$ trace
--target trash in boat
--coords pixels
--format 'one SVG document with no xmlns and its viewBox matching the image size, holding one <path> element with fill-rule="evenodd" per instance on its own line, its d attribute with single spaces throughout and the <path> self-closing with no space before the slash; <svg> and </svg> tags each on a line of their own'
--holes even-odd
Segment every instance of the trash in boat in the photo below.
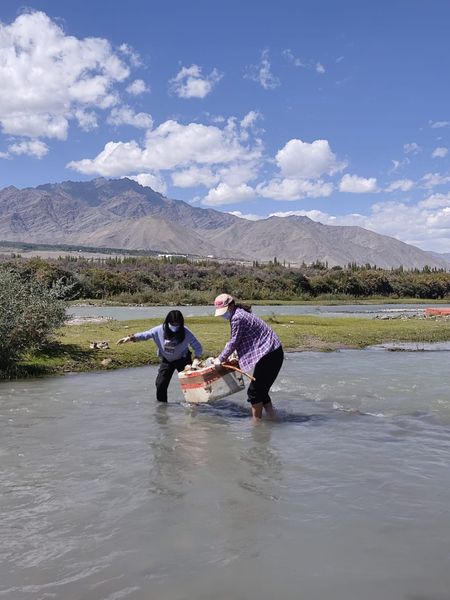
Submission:
<svg viewBox="0 0 450 600">
<path fill-rule="evenodd" d="M 213 363 L 214 359 L 211 357 L 199 363 L 199 367 L 194 369 L 189 364 L 184 371 L 178 374 L 180 384 L 185 400 L 190 403 L 206 403 L 221 399 L 244 389 L 245 387 L 243 375 L 239 370 L 238 360 L 231 360 L 218 368 Z"/>
</svg>

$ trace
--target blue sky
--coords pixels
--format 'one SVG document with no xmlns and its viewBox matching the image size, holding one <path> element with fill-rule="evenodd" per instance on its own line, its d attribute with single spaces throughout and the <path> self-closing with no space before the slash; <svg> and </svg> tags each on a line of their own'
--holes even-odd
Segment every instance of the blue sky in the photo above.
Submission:
<svg viewBox="0 0 450 600">
<path fill-rule="evenodd" d="M 327 0 L 234 1 L 195 0 L 137 1 L 33 1 L 28 4 L 3 0 L 0 6 L 0 187 L 11 185 L 21 188 L 55 181 L 130 176 L 168 196 L 254 219 L 273 215 L 303 214 L 327 224 L 359 225 L 432 251 L 450 252 L 450 73 L 449 1 L 396 0 L 372 2 Z"/>
</svg>

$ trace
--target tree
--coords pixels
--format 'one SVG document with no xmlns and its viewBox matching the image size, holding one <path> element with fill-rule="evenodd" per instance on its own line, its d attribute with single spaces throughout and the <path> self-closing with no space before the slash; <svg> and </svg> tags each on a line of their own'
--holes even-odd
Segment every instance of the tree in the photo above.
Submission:
<svg viewBox="0 0 450 600">
<path fill-rule="evenodd" d="M 7 372 L 14 366 L 27 351 L 40 349 L 49 342 L 55 329 L 63 324 L 65 317 L 65 303 L 61 298 L 61 290 L 59 285 L 49 289 L 44 284 L 35 279 L 24 281 L 15 271 L 2 271 L 0 275 L 0 371 Z"/>
</svg>

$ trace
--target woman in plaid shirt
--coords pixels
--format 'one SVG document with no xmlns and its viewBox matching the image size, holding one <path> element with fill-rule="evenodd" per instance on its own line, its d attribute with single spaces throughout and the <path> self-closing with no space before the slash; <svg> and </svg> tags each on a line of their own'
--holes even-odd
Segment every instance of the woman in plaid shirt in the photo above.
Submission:
<svg viewBox="0 0 450 600">
<path fill-rule="evenodd" d="M 227 359 L 236 350 L 241 370 L 249 371 L 254 367 L 254 379 L 248 387 L 248 400 L 251 404 L 253 418 L 262 418 L 263 408 L 269 417 L 274 418 L 275 414 L 269 394 L 270 389 L 279 373 L 284 357 L 281 341 L 275 333 L 263 320 L 251 313 L 251 307 L 236 303 L 233 297 L 227 294 L 220 294 L 215 300 L 215 316 L 220 316 L 230 321 L 231 329 L 231 337 L 221 354 L 215 360 L 215 364 L 219 365 Z"/>
</svg>

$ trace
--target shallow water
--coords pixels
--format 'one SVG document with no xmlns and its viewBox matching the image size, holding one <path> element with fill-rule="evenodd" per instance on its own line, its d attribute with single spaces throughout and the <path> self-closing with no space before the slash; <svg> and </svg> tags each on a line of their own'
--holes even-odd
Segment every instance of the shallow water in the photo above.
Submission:
<svg viewBox="0 0 450 600">
<path fill-rule="evenodd" d="M 154 367 L 0 384 L 0 598 L 15 600 L 148 600 L 274 600 L 381 600 L 448 600 L 450 587 L 450 468 L 450 404 L 448 352 L 390 352 L 378 348 L 361 351 L 289 354 L 273 391 L 274 405 L 280 410 L 281 422 L 252 425 L 243 393 L 212 406 L 192 407 L 184 404 L 176 380 L 172 382 L 168 406 L 157 405 L 153 398 Z"/>
<path fill-rule="evenodd" d="M 354 317 L 373 318 L 377 316 L 393 316 L 401 314 L 412 315 L 423 314 L 424 308 L 431 305 L 417 304 L 383 304 L 379 305 L 339 305 L 333 306 L 311 305 L 283 305 L 253 306 L 253 312 L 260 316 L 275 314 L 280 315 L 304 315 L 334 317 Z M 186 318 L 197 316 L 211 316 L 213 312 L 213 306 L 157 306 L 147 307 L 133 306 L 129 307 L 115 306 L 98 307 L 94 306 L 71 306 L 68 310 L 69 316 L 94 317 L 108 317 L 118 320 L 125 320 L 155 318 L 164 318 L 170 310 L 176 309 L 181 310 Z M 450 307 L 450 305 L 439 305 L 439 307 Z"/>
</svg>

